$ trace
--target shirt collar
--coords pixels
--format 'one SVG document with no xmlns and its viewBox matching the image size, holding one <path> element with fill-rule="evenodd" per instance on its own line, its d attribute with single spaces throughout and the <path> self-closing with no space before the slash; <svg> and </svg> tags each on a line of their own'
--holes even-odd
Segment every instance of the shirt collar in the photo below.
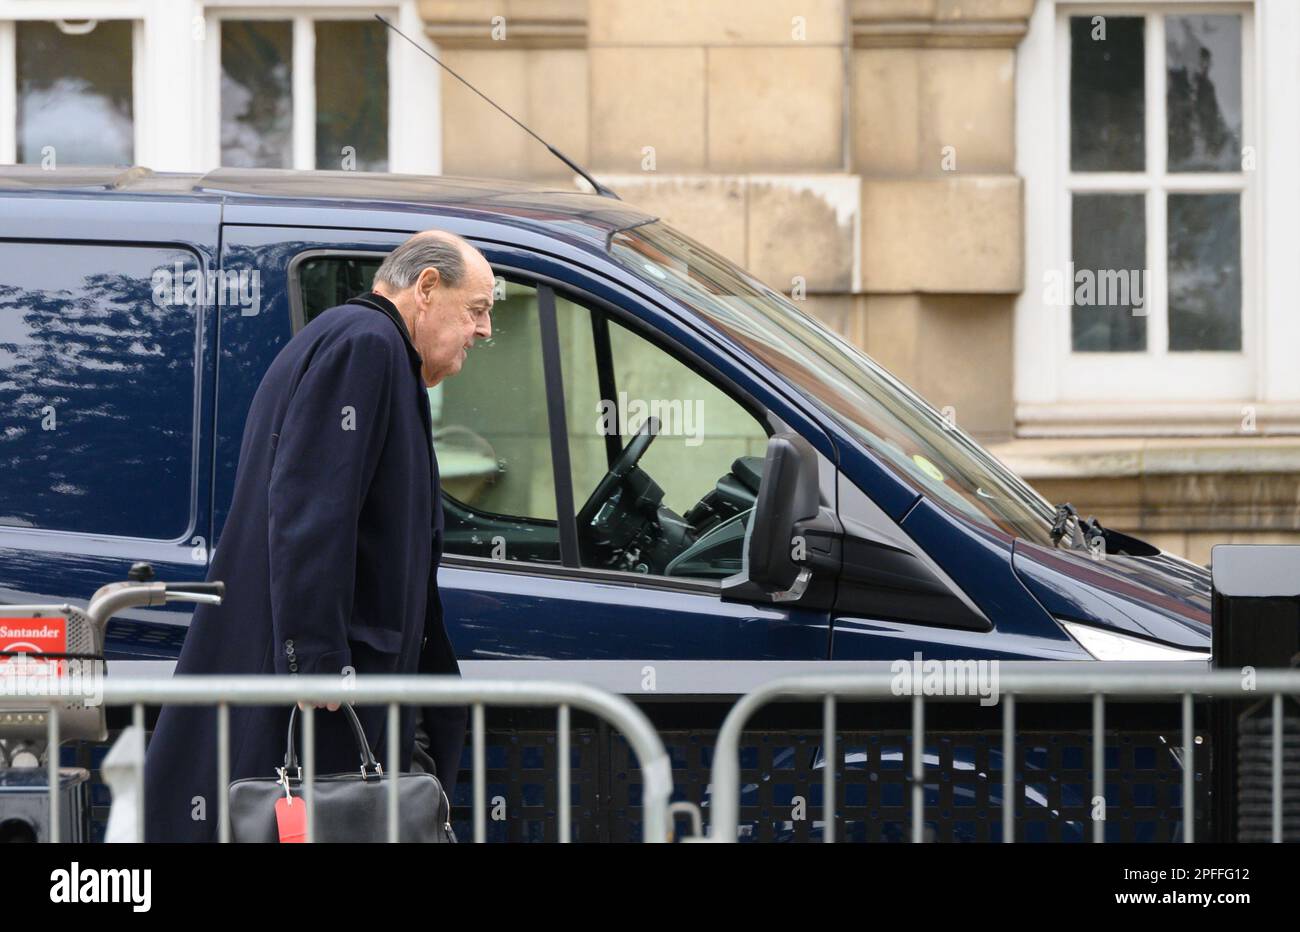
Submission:
<svg viewBox="0 0 1300 932">
<path fill-rule="evenodd" d="M 407 326 L 395 304 L 388 298 L 381 294 L 372 291 L 350 299 L 347 303 L 365 306 L 380 311 L 389 317 L 397 326 L 406 344 L 408 353 L 418 372 L 422 366 L 422 360 L 414 346 Z"/>
</svg>

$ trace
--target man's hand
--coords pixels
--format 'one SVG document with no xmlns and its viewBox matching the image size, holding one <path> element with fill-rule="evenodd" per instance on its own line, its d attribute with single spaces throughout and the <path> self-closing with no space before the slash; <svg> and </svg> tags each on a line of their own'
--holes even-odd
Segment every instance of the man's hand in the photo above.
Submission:
<svg viewBox="0 0 1300 932">
<path fill-rule="evenodd" d="M 313 707 L 316 709 L 325 708 L 331 712 L 337 711 L 340 707 L 340 703 L 312 703 Z M 297 703 L 300 710 L 305 711 L 307 703 L 301 701 Z"/>
</svg>

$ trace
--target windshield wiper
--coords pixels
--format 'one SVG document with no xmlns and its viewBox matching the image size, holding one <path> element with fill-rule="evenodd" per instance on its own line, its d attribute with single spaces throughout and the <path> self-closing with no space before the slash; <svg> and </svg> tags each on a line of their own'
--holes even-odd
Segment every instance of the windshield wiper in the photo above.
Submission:
<svg viewBox="0 0 1300 932">
<path fill-rule="evenodd" d="M 1073 519 L 1081 537 L 1085 549 L 1092 552 L 1096 546 L 1104 549 L 1108 533 L 1094 516 L 1085 520 L 1081 518 L 1073 505 L 1067 502 L 1055 505 L 1055 515 L 1051 529 L 1050 536 L 1054 546 L 1059 546 L 1061 539 L 1067 534 L 1069 522 Z"/>
<path fill-rule="evenodd" d="M 1077 511 L 1069 502 L 1055 505 L 1055 515 L 1050 532 L 1050 537 L 1054 546 L 1058 546 L 1061 540 L 1067 532 L 1069 523 L 1071 519 L 1078 522 L 1079 518 Z"/>
</svg>

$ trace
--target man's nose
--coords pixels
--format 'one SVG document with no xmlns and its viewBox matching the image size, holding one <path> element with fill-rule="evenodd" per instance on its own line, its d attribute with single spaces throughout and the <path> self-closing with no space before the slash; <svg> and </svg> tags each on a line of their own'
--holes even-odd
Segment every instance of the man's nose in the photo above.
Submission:
<svg viewBox="0 0 1300 932">
<path fill-rule="evenodd" d="M 478 324 L 475 329 L 475 335 L 480 339 L 490 339 L 492 335 L 492 326 L 490 314 L 484 317 L 483 321 Z"/>
</svg>

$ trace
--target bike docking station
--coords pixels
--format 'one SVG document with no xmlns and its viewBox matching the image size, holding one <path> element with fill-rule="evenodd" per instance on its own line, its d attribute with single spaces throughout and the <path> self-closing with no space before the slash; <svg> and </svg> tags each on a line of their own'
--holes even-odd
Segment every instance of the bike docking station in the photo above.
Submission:
<svg viewBox="0 0 1300 932">
<path fill-rule="evenodd" d="M 68 603 L 0 605 L 0 842 L 89 842 L 89 771 L 82 767 L 59 767 L 59 748 L 63 741 L 106 741 L 108 734 L 103 688 L 106 669 L 104 646 L 108 621 L 121 610 L 176 601 L 221 603 L 225 584 L 218 582 L 167 583 L 152 581 L 153 569 L 139 562 L 131 567 L 128 580 L 105 585 L 95 592 L 84 609 Z"/>
</svg>

